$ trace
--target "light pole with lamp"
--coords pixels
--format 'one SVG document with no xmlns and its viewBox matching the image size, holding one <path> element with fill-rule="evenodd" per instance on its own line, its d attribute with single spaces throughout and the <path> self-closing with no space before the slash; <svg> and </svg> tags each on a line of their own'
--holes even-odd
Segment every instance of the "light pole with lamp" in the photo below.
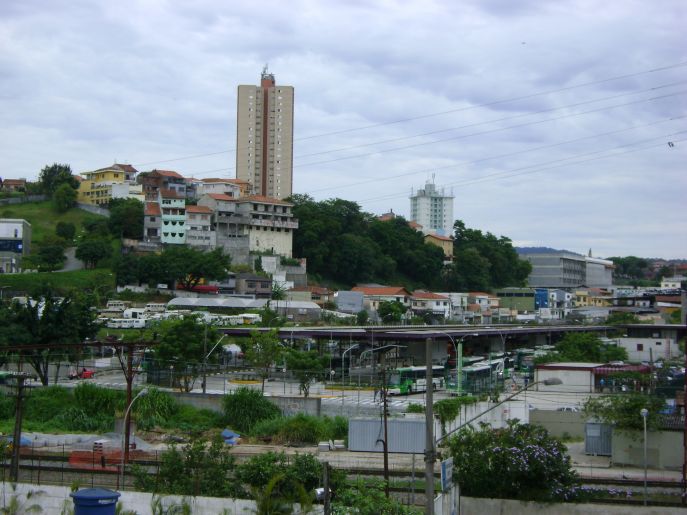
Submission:
<svg viewBox="0 0 687 515">
<path fill-rule="evenodd" d="M 202 391 L 203 394 L 206 394 L 207 376 L 207 362 L 209 357 L 212 353 L 226 336 L 226 334 L 223 334 L 210 351 L 204 356 L 203 363 Z M 206 350 L 206 339 L 205 337 L 204 346 L 204 354 Z M 205 328 L 207 334 L 207 324 Z"/>
<path fill-rule="evenodd" d="M 127 408 L 124 418 L 125 430 L 122 436 L 122 453 L 121 468 L 120 472 L 121 476 L 120 485 L 120 489 L 123 489 L 124 485 L 124 473 L 125 461 L 128 456 L 128 449 L 125 449 L 125 436 L 128 432 L 130 419 L 129 418 L 131 409 L 135 401 L 139 398 L 148 394 L 148 388 L 144 388 L 132 399 Z"/>
<path fill-rule="evenodd" d="M 648 411 L 645 407 L 640 411 L 643 421 L 643 454 L 644 476 L 643 502 L 644 506 L 647 506 L 647 421 Z"/>
<path fill-rule="evenodd" d="M 453 338 L 448 332 L 438 331 L 439 333 L 444 335 L 449 338 L 450 341 L 454 348 L 456 362 L 455 366 L 456 374 L 456 396 L 460 396 L 462 392 L 462 345 L 464 340 L 469 337 L 475 337 L 480 336 L 476 333 L 469 334 L 463 336 L 459 339 L 457 345 Z"/>
</svg>

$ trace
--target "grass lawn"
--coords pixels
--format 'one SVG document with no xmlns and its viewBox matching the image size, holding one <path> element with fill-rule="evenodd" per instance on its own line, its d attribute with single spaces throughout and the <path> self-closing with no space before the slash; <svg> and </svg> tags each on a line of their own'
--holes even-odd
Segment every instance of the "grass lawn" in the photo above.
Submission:
<svg viewBox="0 0 687 515">
<path fill-rule="evenodd" d="M 114 275 L 110 269 L 101 268 L 93 270 L 80 270 L 64 272 L 46 272 L 15 274 L 0 274 L 0 287 L 4 287 L 13 292 L 24 292 L 31 293 L 36 291 L 41 287 L 48 285 L 60 292 L 65 293 L 70 290 L 107 292 L 115 289 Z"/>
<path fill-rule="evenodd" d="M 73 223 L 77 230 L 77 236 L 84 222 L 93 220 L 102 219 L 103 217 L 77 208 L 73 208 L 64 213 L 58 213 L 54 208 L 51 201 L 44 201 L 42 202 L 18 204 L 14 205 L 0 206 L 0 218 L 12 218 L 25 219 L 31 224 L 32 234 L 32 246 L 41 242 L 46 235 L 54 235 L 56 226 L 58 222 L 62 222 Z"/>
</svg>

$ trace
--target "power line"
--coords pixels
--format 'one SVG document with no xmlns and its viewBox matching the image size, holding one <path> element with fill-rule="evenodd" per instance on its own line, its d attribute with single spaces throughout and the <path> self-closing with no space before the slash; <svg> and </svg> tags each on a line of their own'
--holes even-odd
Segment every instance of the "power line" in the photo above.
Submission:
<svg viewBox="0 0 687 515">
<path fill-rule="evenodd" d="M 647 140 L 643 140 L 640 144 L 648 141 L 660 140 L 660 143 L 656 143 L 642 148 L 628 150 L 624 152 L 617 153 L 571 162 L 563 162 L 578 158 L 593 155 L 603 152 L 609 152 L 619 148 L 623 148 L 630 145 L 624 145 L 605 150 L 590 152 L 535 165 L 531 165 L 501 172 L 497 172 L 480 178 L 463 181 L 457 181 L 444 184 L 443 186 L 454 186 L 469 185 L 492 180 L 497 180 L 549 170 L 575 164 L 579 164 L 606 158 L 622 155 L 665 145 L 666 138 L 679 134 L 683 134 L 687 131 L 681 131 L 679 132 Z M 406 193 L 401 194 L 393 194 L 380 197 L 370 198 L 359 201 L 360 203 L 386 200 L 405 197 Z M 554 166 L 545 166 L 534 170 L 524 171 L 531 168 L 556 163 L 561 163 Z M 672 140 L 680 142 L 685 140 Z"/>
<path fill-rule="evenodd" d="M 687 91 L 683 91 L 612 105 L 575 113 L 567 114 L 546 119 L 527 122 L 519 124 L 460 135 L 442 139 L 408 145 L 348 156 L 302 164 L 295 164 L 294 169 L 309 166 L 325 164 L 375 155 L 440 143 L 503 131 L 516 128 L 520 128 L 598 112 L 662 99 L 682 95 Z M 630 95 L 635 93 L 626 93 L 589 101 L 543 110 L 539 112 L 522 114 L 484 122 L 480 122 L 446 130 L 453 130 L 524 117 L 578 106 Z M 234 170 L 235 166 L 193 173 L 194 176 L 209 173 Z M 675 85 L 671 84 L 648 89 L 640 92 L 640 93 Z M 377 143 L 360 145 L 369 146 Z M 416 136 L 411 137 L 398 139 L 408 139 Z M 332 151 L 333 153 L 341 149 Z"/>
<path fill-rule="evenodd" d="M 360 154 L 304 164 L 299 165 L 299 167 L 318 165 L 370 156 L 373 155 L 392 152 L 456 140 L 481 135 L 496 133 L 516 128 L 520 128 L 578 116 L 584 115 L 646 102 L 653 101 L 680 95 L 687 93 L 687 91 L 683 90 L 678 92 L 624 103 L 607 106 L 582 112 L 563 115 L 551 118 L 491 129 L 484 131 L 430 141 L 407 145 L 400 147 L 396 147 Z M 516 118 L 529 115 L 529 114 L 515 116 L 507 119 Z M 481 122 L 474 125 L 479 125 L 492 122 Z M 568 106 L 554 109 L 555 110 L 565 109 Z"/>
<path fill-rule="evenodd" d="M 366 184 L 385 181 L 418 174 L 433 172 L 441 170 L 451 169 L 501 158 L 513 156 L 544 149 L 552 148 L 591 139 L 595 139 L 637 129 L 686 118 L 686 115 L 640 125 L 637 125 L 613 131 L 595 134 L 561 142 L 526 149 L 498 155 L 491 156 L 474 160 L 466 161 L 440 167 L 434 167 L 427 169 L 412 171 L 387 177 L 371 179 L 334 187 L 321 188 L 309 191 L 309 193 L 315 193 L 334 189 L 339 190 L 343 188 L 355 187 Z"/>
<path fill-rule="evenodd" d="M 293 141 L 302 141 L 347 133 L 423 119 L 454 113 L 498 105 L 537 97 L 590 86 L 668 70 L 681 67 L 687 65 L 687 61 L 673 64 L 642 71 L 579 84 L 515 97 L 488 102 L 467 107 L 432 113 L 386 122 L 336 131 L 297 138 Z M 135 164 L 136 168 L 159 163 L 167 163 L 235 152 L 238 148 L 232 148 L 227 150 L 184 156 L 162 160 L 152 161 Z"/>
</svg>

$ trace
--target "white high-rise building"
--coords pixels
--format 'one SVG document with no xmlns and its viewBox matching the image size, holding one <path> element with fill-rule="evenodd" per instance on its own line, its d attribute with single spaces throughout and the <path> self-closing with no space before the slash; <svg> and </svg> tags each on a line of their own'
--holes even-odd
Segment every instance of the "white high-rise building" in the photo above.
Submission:
<svg viewBox="0 0 687 515">
<path fill-rule="evenodd" d="M 253 194 L 279 199 L 283 199 L 292 195 L 294 87 L 277 85 L 273 74 L 268 73 L 266 66 L 262 73 L 260 86 L 246 85 L 238 85 L 236 159 L 236 177 L 251 184 Z"/>
<path fill-rule="evenodd" d="M 453 202 L 454 196 L 451 194 L 446 194 L 442 187 L 439 191 L 433 182 L 428 181 L 425 185 L 424 189 L 418 189 L 414 195 L 411 191 L 410 202 L 411 212 L 410 219 L 422 226 L 422 232 L 425 234 L 437 234 L 443 236 L 451 236 L 453 232 Z"/>
</svg>

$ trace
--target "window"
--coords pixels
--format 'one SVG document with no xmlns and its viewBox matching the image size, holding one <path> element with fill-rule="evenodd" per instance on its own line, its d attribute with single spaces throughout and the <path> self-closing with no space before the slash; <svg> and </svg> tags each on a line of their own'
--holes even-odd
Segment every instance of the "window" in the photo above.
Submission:
<svg viewBox="0 0 687 515">
<path fill-rule="evenodd" d="M 644 348 L 643 344 L 638 343 L 637 345 L 636 343 L 636 350 L 638 351 L 642 351 L 644 350 L 643 346 Z"/>
</svg>

